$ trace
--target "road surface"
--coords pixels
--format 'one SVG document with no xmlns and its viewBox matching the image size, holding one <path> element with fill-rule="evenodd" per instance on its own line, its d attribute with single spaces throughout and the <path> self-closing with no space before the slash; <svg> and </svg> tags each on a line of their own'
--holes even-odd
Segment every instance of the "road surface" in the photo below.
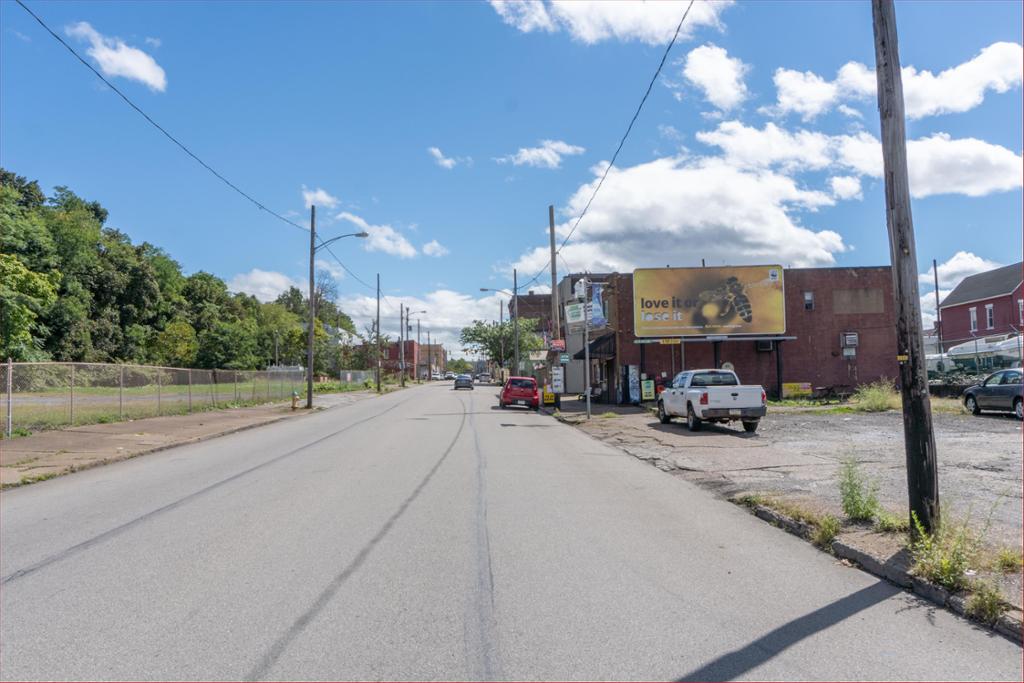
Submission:
<svg viewBox="0 0 1024 683">
<path fill-rule="evenodd" d="M 709 679 L 1021 679 L 1021 648 L 867 574 L 849 568 L 737 508 L 543 415 L 498 408 L 493 386 L 457 394 L 446 384 L 419 387 L 295 420 L 191 445 L 5 492 L 0 497 L 0 676 L 4 679 L 641 679 L 648 680 Z"/>
</svg>

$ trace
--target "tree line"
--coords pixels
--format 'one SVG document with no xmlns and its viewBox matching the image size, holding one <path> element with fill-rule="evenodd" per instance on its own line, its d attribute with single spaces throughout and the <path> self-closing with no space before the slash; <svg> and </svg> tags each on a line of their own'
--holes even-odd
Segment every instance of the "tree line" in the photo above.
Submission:
<svg viewBox="0 0 1024 683">
<path fill-rule="evenodd" d="M 149 243 L 134 244 L 126 233 L 106 225 L 108 213 L 97 201 L 87 201 L 61 185 L 47 198 L 37 183 L 0 168 L 0 358 L 27 361 L 117 362 L 203 368 L 258 369 L 274 364 L 305 365 L 308 298 L 294 286 L 268 304 L 244 293 L 231 293 L 223 279 L 203 271 L 185 276 L 179 263 L 159 247 Z M 368 359 L 351 318 L 336 305 L 336 284 L 328 273 L 317 272 L 314 293 L 315 372 L 334 375 L 341 368 L 358 369 L 367 367 Z"/>
</svg>

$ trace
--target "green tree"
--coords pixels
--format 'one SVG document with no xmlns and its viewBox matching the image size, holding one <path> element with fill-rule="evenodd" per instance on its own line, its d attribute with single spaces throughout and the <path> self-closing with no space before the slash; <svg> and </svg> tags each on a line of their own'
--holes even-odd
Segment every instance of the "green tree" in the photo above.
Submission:
<svg viewBox="0 0 1024 683">
<path fill-rule="evenodd" d="M 447 369 L 457 374 L 468 374 L 472 372 L 473 366 L 471 362 L 465 359 L 453 359 L 448 361 Z"/>
<path fill-rule="evenodd" d="M 515 353 L 515 320 L 500 323 L 475 320 L 471 326 L 463 328 L 460 334 L 460 342 L 465 349 L 485 357 L 503 367 L 513 364 Z M 530 352 L 544 349 L 543 339 L 535 332 L 538 326 L 538 319 L 519 319 L 519 343 L 521 360 L 525 359 Z"/>
<path fill-rule="evenodd" d="M 155 335 L 152 351 L 153 358 L 160 364 L 177 367 L 192 367 L 195 363 L 199 347 L 197 335 L 193 327 L 185 319 L 178 318 L 167 324 L 163 331 Z"/>
<path fill-rule="evenodd" d="M 14 255 L 0 254 L 0 356 L 21 361 L 42 359 L 44 355 L 33 337 L 33 331 L 36 326 L 39 311 L 51 305 L 56 298 L 55 275 L 49 277 L 31 271 Z"/>
</svg>

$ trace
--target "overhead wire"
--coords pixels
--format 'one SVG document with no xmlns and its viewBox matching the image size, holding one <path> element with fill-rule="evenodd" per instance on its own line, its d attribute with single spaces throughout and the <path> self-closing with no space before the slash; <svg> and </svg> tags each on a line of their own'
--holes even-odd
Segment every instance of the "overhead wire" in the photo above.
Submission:
<svg viewBox="0 0 1024 683">
<path fill-rule="evenodd" d="M 676 28 L 673 36 L 666 47 L 659 64 L 647 87 L 645 92 L 624 133 L 610 161 L 607 165 L 583 209 L 569 232 L 556 250 L 556 256 L 560 254 L 584 218 L 614 165 L 657 80 L 672 48 L 677 40 L 683 25 L 696 0 L 691 0 L 683 14 Z M 519 287 L 527 286 L 538 280 L 551 264 L 550 256 L 546 263 L 531 280 Z"/>
<path fill-rule="evenodd" d="M 63 46 L 80 62 L 149 123 L 196 162 L 231 189 L 263 211 L 294 228 L 308 232 L 310 229 L 276 212 L 243 190 L 207 163 L 151 117 L 125 94 L 98 71 L 58 34 L 53 30 L 21 0 L 15 0 L 41 27 Z M 319 247 L 325 248 L 344 270 L 358 282 L 374 292 L 375 288 L 364 281 L 342 262 L 318 235 Z"/>
</svg>

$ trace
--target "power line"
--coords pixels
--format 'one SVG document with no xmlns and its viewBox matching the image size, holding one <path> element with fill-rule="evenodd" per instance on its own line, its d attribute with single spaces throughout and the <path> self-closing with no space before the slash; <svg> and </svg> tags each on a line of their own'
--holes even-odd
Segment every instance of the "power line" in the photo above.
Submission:
<svg viewBox="0 0 1024 683">
<path fill-rule="evenodd" d="M 610 161 L 581 213 L 577 218 L 572 228 L 556 251 L 556 256 L 560 253 L 574 233 L 596 197 L 615 162 L 656 82 L 671 50 L 678 37 L 682 27 L 695 1 L 691 0 L 683 14 L 672 38 L 668 44 L 657 68 L 637 108 Z M 550 256 L 545 265 L 526 285 L 532 284 L 544 273 L 551 264 Z"/>
<path fill-rule="evenodd" d="M 179 140 L 153 119 L 126 95 L 98 71 L 59 35 L 55 32 L 21 0 L 15 1 L 41 25 L 43 29 L 68 50 L 71 54 L 149 123 L 189 156 L 223 183 L 261 210 L 295 228 L 308 232 L 309 229 L 274 211 L 244 191 L 204 161 Z M 344 270 L 364 286 L 372 290 L 375 289 L 360 278 L 346 266 L 318 236 L 321 246 L 325 248 Z"/>
</svg>

